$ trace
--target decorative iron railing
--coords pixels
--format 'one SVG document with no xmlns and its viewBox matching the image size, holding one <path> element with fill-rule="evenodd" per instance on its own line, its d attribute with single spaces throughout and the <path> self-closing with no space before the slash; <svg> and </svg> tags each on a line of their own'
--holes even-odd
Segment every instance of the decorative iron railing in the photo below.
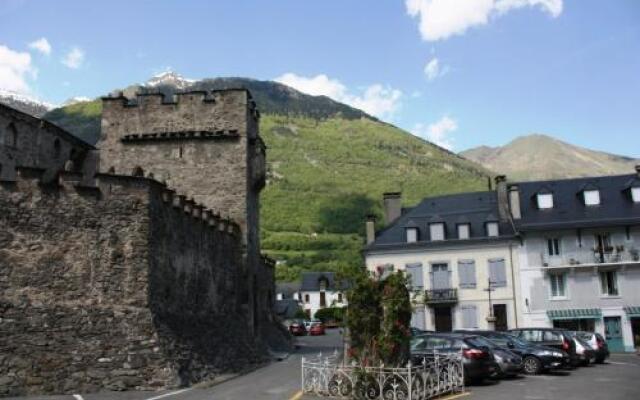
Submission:
<svg viewBox="0 0 640 400">
<path fill-rule="evenodd" d="M 434 353 L 432 357 L 426 357 L 421 365 L 413 365 L 410 361 L 406 366 L 394 368 L 382 365 L 378 367 L 367 367 L 359 366 L 355 362 L 349 365 L 342 364 L 336 354 L 328 357 L 319 356 L 310 358 L 302 357 L 302 392 L 330 398 L 343 398 L 369 400 L 426 400 L 443 394 L 464 392 L 464 372 L 461 353 L 445 354 Z"/>
<path fill-rule="evenodd" d="M 425 291 L 425 304 L 433 304 L 454 303 L 458 301 L 457 294 L 457 289 L 453 288 L 449 289 L 434 289 Z"/>
</svg>

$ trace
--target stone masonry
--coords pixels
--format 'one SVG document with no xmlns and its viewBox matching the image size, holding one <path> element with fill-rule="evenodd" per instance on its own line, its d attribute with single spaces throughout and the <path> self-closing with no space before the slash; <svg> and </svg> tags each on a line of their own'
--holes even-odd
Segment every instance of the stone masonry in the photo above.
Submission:
<svg viewBox="0 0 640 400">
<path fill-rule="evenodd" d="M 89 392 L 104 389 L 121 390 L 179 387 L 213 377 L 222 371 L 237 370 L 265 361 L 267 338 L 281 335 L 270 321 L 274 287 L 273 264 L 259 255 L 259 193 L 264 184 L 264 147 L 257 133 L 258 115 L 248 91 L 230 91 L 177 95 L 177 101 L 166 105 L 160 96 L 140 96 L 135 104 L 122 97 L 105 98 L 99 160 L 95 149 L 54 126 L 10 109 L 0 109 L 0 350 L 0 395 Z"/>
</svg>

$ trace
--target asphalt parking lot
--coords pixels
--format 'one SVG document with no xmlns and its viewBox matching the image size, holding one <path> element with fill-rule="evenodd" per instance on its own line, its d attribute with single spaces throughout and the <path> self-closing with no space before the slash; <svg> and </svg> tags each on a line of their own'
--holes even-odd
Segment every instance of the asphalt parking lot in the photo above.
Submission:
<svg viewBox="0 0 640 400">
<path fill-rule="evenodd" d="M 506 400 L 520 399 L 535 400 L 547 399 L 578 400 L 627 400 L 640 398 L 640 357 L 634 354 L 613 354 L 606 364 L 578 368 L 571 371 L 550 373 L 533 376 L 523 376 L 512 379 L 505 379 L 497 381 L 488 381 L 481 385 L 469 386 L 466 393 L 460 396 L 448 396 L 452 398 Z"/>
</svg>

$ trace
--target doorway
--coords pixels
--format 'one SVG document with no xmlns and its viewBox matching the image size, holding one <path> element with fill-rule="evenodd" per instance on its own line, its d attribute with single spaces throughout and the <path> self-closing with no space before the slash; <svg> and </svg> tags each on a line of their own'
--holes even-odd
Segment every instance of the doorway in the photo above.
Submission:
<svg viewBox="0 0 640 400">
<path fill-rule="evenodd" d="M 505 331 L 508 329 L 507 316 L 507 309 L 506 304 L 493 304 L 493 314 L 495 318 L 495 322 L 494 326 L 496 331 Z"/>
<path fill-rule="evenodd" d="M 605 333 L 605 338 L 610 351 L 615 352 L 619 352 L 624 351 L 624 347 L 623 343 L 621 325 L 621 317 L 604 317 Z"/>
<path fill-rule="evenodd" d="M 435 328 L 436 332 L 451 332 L 453 327 L 452 320 L 452 311 L 451 307 L 434 307 L 435 324 Z"/>
</svg>

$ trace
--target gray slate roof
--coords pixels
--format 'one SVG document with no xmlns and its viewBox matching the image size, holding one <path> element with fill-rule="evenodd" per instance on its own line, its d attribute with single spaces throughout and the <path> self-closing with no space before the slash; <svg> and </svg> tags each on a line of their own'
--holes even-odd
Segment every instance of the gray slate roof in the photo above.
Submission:
<svg viewBox="0 0 640 400">
<path fill-rule="evenodd" d="M 495 191 L 485 191 L 483 192 L 473 192 L 426 198 L 415 207 L 408 209 L 392 224 L 378 233 L 375 242 L 366 247 L 367 250 L 420 247 L 436 247 L 455 244 L 468 244 L 480 242 L 492 242 L 514 238 L 514 231 L 510 223 L 498 221 L 498 212 L 497 197 Z M 445 240 L 430 242 L 429 223 L 443 222 L 445 226 Z M 458 240 L 457 224 L 466 223 L 470 224 L 470 239 Z M 418 243 L 406 243 L 406 227 L 418 227 Z M 486 233 L 486 222 L 499 222 L 499 237 L 488 237 Z"/>
<path fill-rule="evenodd" d="M 349 284 L 346 282 L 337 282 L 334 272 L 303 272 L 302 275 L 302 280 L 301 291 L 320 291 L 320 279 L 327 279 L 327 291 L 334 291 L 345 290 L 349 288 Z"/>
<path fill-rule="evenodd" d="M 548 181 L 522 182 L 515 184 L 519 187 L 522 218 L 515 221 L 517 227 L 520 231 L 571 228 L 585 228 L 590 227 L 640 224 L 640 204 L 632 202 L 630 187 L 640 187 L 640 179 L 636 174 L 568 179 Z M 536 194 L 542 191 L 551 192 L 553 196 L 554 207 L 550 209 L 537 209 Z M 582 193 L 583 189 L 593 189 L 598 188 L 600 195 L 600 205 L 588 206 L 584 204 Z"/>
<path fill-rule="evenodd" d="M 301 309 L 297 301 L 292 299 L 285 299 L 276 301 L 275 306 L 275 313 L 279 316 L 286 319 L 294 318 L 298 310 Z"/>
<path fill-rule="evenodd" d="M 300 289 L 301 284 L 298 282 L 283 282 L 281 283 L 277 283 L 276 286 L 276 293 L 281 293 L 285 299 L 290 298 L 292 298 L 293 294 L 301 290 Z"/>
</svg>

